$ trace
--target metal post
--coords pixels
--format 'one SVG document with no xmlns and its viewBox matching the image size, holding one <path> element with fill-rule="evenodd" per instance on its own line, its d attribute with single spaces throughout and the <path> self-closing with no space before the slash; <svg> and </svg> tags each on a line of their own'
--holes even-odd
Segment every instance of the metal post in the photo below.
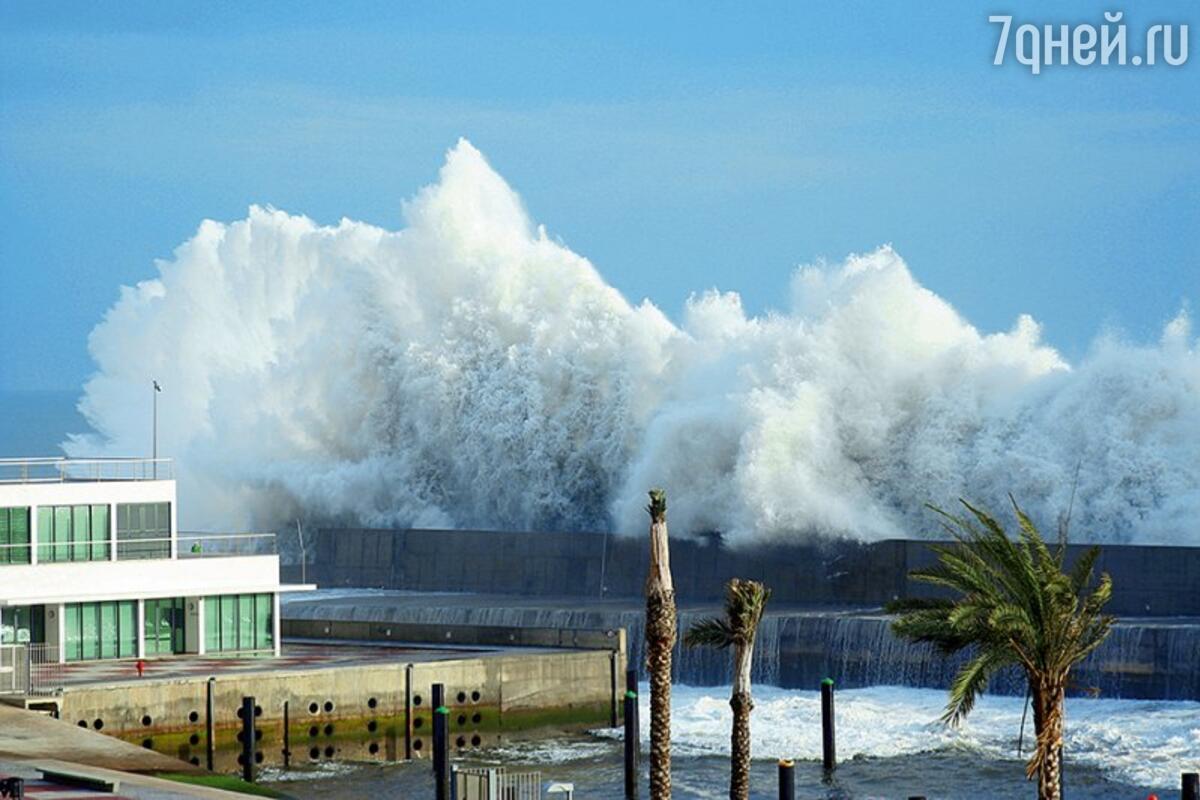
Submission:
<svg viewBox="0 0 1200 800">
<path fill-rule="evenodd" d="M 836 769 L 836 748 L 835 725 L 834 696 L 834 681 L 830 678 L 825 678 L 821 685 L 822 742 L 823 748 L 823 768 L 828 773 Z"/>
<path fill-rule="evenodd" d="M 779 788 L 779 800 L 795 800 L 795 788 L 794 761 L 790 759 L 779 759 L 778 764 Z"/>
<path fill-rule="evenodd" d="M 283 707 L 283 765 L 286 770 L 290 767 L 290 758 L 291 754 L 290 747 L 290 730 L 289 701 L 285 700 Z"/>
<path fill-rule="evenodd" d="M 436 683 L 432 685 L 433 719 L 433 767 L 435 775 L 435 800 L 450 800 L 449 788 L 448 716 L 450 711 L 445 705 L 445 690 L 443 684 Z"/>
<path fill-rule="evenodd" d="M 620 706 L 618 699 L 618 652 L 614 649 L 610 654 L 610 694 L 611 698 L 610 709 L 610 727 L 615 728 L 619 725 L 618 717 Z"/>
<path fill-rule="evenodd" d="M 214 691 L 215 677 L 209 677 L 207 681 L 206 712 L 206 768 L 211 772 L 214 768 L 214 755 L 215 751 L 214 732 Z"/>
<path fill-rule="evenodd" d="M 1200 800 L 1200 773 L 1183 773 L 1181 777 L 1181 796 L 1182 800 Z"/>
<path fill-rule="evenodd" d="M 413 716 L 413 678 L 414 668 L 412 663 L 406 665 L 405 674 L 405 759 L 410 761 L 413 757 L 413 745 L 414 723 Z"/>
<path fill-rule="evenodd" d="M 242 749 L 243 760 L 242 769 L 242 776 L 244 781 L 253 783 L 255 779 L 256 728 L 255 697 L 242 697 L 242 730 L 243 734 Z"/>
<path fill-rule="evenodd" d="M 156 480 L 157 478 L 157 395 L 161 392 L 161 388 L 157 380 L 152 380 L 153 412 L 152 443 L 153 475 Z"/>
<path fill-rule="evenodd" d="M 625 795 L 626 800 L 634 800 L 638 797 L 640 740 L 637 671 L 629 668 L 626 673 L 626 691 L 624 697 L 624 761 Z"/>
</svg>

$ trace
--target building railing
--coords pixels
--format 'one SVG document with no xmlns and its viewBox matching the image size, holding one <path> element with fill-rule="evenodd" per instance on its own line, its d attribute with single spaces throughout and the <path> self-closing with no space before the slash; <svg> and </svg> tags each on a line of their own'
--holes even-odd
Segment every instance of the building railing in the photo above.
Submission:
<svg viewBox="0 0 1200 800">
<path fill-rule="evenodd" d="M 173 461 L 168 458 L 108 458 L 80 459 L 49 457 L 45 458 L 0 459 L 0 484 L 88 482 L 167 480 L 173 479 Z"/>
<path fill-rule="evenodd" d="M 517 773 L 507 773 L 503 767 L 487 768 L 473 768 L 453 766 L 452 771 L 453 796 L 462 800 L 494 800 L 499 797 L 505 800 L 541 800 L 542 794 L 541 776 L 539 772 Z"/>
<path fill-rule="evenodd" d="M 177 558 L 182 559 L 259 555 L 277 555 L 276 535 L 272 533 L 237 533 L 181 532 L 177 537 Z M 154 560 L 171 559 L 172 537 L 154 537 L 152 538 L 118 539 L 116 543 L 116 561 Z M 70 545 L 20 543 L 16 544 L 0 544 L 0 569 L 6 566 L 28 566 L 32 563 L 31 555 L 35 549 L 50 547 L 70 547 Z M 111 560 L 106 554 L 103 558 L 65 559 L 38 559 L 38 564 L 85 563 L 106 563 Z M 110 541 L 104 540 L 103 545 L 107 555 Z"/>
<path fill-rule="evenodd" d="M 66 670 L 59 660 L 59 649 L 56 644 L 26 643 L 0 645 L 0 694 L 37 695 L 51 695 L 61 693 Z"/>
<path fill-rule="evenodd" d="M 234 533 L 182 532 L 177 537 L 178 544 L 177 553 L 179 559 L 256 555 L 277 555 L 276 535 L 272 533 Z"/>
</svg>

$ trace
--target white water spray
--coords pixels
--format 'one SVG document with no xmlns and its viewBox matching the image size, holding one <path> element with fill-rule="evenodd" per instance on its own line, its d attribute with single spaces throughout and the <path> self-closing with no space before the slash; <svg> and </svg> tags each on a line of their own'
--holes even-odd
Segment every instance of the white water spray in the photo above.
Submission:
<svg viewBox="0 0 1200 800">
<path fill-rule="evenodd" d="M 1001 508 L 1010 490 L 1050 529 L 1067 506 L 1079 464 L 1072 530 L 1079 539 L 1197 542 L 1200 505 L 1200 355 L 1184 314 L 1171 322 L 1155 347 L 1102 338 L 1073 368 L 1040 340 L 1037 322 L 1022 316 L 1010 332 L 983 335 L 914 278 L 892 248 L 795 271 L 788 310 L 749 318 L 734 292 L 693 296 L 678 327 L 649 302 L 631 306 L 587 261 L 533 226 L 515 193 L 465 140 L 451 150 L 437 181 L 404 206 L 405 227 L 395 232 L 345 219 L 334 227 L 258 206 L 231 225 L 208 221 L 159 268 L 159 277 L 126 289 L 89 338 L 97 369 L 79 405 L 97 434 L 73 437 L 63 446 L 72 455 L 126 455 L 146 450 L 146 416 L 140 402 L 153 376 L 167 389 L 160 406 L 159 451 L 177 459 L 184 524 L 205 527 L 271 525 L 296 516 L 363 525 L 643 531 L 646 487 L 663 484 L 670 492 L 673 532 L 720 529 L 733 541 L 784 539 L 816 533 L 870 539 L 928 532 L 927 500 L 946 505 L 961 495 Z"/>
</svg>

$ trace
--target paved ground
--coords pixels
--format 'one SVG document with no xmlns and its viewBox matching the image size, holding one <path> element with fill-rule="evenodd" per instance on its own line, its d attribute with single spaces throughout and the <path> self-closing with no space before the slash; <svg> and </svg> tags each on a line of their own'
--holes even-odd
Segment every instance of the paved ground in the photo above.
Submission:
<svg viewBox="0 0 1200 800">
<path fill-rule="evenodd" d="M 268 671 L 313 669 L 319 667 L 402 661 L 406 662 L 443 660 L 497 651 L 493 648 L 474 648 L 431 646 L 360 646 L 341 644 L 317 644 L 284 642 L 281 658 L 216 658 L 196 656 L 181 656 L 145 662 L 144 678 L 138 676 L 135 661 L 128 660 L 75 663 L 55 667 L 56 674 L 40 679 L 42 683 L 66 686 L 131 682 L 148 679 L 181 678 L 215 675 L 220 676 Z"/>
</svg>

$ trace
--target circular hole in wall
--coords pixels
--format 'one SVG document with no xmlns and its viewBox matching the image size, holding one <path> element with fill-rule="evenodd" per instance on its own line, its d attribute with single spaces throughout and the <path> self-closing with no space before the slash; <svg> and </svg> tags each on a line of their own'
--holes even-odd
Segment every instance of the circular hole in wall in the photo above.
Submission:
<svg viewBox="0 0 1200 800">
<path fill-rule="evenodd" d="M 198 722 L 199 716 L 197 711 L 194 710 L 189 713 L 188 718 L 189 722 L 194 723 Z"/>
<path fill-rule="evenodd" d="M 327 713 L 332 712 L 334 708 L 333 702 L 327 699 L 324 704 L 324 711 Z"/>
<path fill-rule="evenodd" d="M 102 719 L 97 718 L 93 722 L 93 728 L 98 731 L 103 729 L 104 723 Z"/>
<path fill-rule="evenodd" d="M 370 697 L 367 702 L 368 708 L 373 709 L 377 708 L 378 702 L 376 697 Z"/>
<path fill-rule="evenodd" d="M 311 714 L 315 714 L 318 712 L 319 708 L 318 704 L 315 702 L 309 703 L 308 709 Z"/>
<path fill-rule="evenodd" d="M 246 765 L 245 764 L 245 758 L 244 753 L 239 753 L 237 756 L 237 763 L 242 766 Z"/>
<path fill-rule="evenodd" d="M 471 692 L 471 698 L 472 702 L 477 702 L 480 700 L 481 696 L 480 692 L 477 690 Z"/>
<path fill-rule="evenodd" d="M 244 707 L 239 706 L 236 711 L 236 715 L 239 720 L 244 718 Z"/>
<path fill-rule="evenodd" d="M 482 716 L 480 712 L 475 712 L 472 716 L 472 721 L 474 724 L 478 724 L 481 722 Z"/>
<path fill-rule="evenodd" d="M 152 723 L 152 717 L 149 715 L 144 715 L 141 720 L 142 726 L 150 726 Z"/>
<path fill-rule="evenodd" d="M 200 762 L 199 758 L 194 756 L 190 759 L 190 763 L 195 766 L 199 766 Z"/>
<path fill-rule="evenodd" d="M 457 723 L 459 727 L 465 726 L 468 717 L 464 714 L 459 714 L 457 718 Z"/>
<path fill-rule="evenodd" d="M 89 723 L 85 720 L 79 720 L 77 724 L 79 727 L 83 728 L 87 728 Z"/>
<path fill-rule="evenodd" d="M 378 726 L 376 720 L 370 720 L 367 725 L 367 730 L 370 732 L 375 732 Z"/>
<path fill-rule="evenodd" d="M 481 737 L 477 734 L 472 736 L 471 741 L 472 746 L 478 747 L 481 743 Z"/>
<path fill-rule="evenodd" d="M 335 752 L 335 748 L 331 745 L 325 748 L 324 753 L 326 757 L 331 758 L 333 757 Z"/>
<path fill-rule="evenodd" d="M 464 748 L 466 745 L 466 739 L 460 735 L 456 740 L 456 747 L 460 749 Z"/>
<path fill-rule="evenodd" d="M 256 751 L 255 756 L 255 762 L 259 764 L 263 763 L 265 757 L 262 751 Z"/>
<path fill-rule="evenodd" d="M 314 737 L 318 736 L 320 731 L 319 726 L 315 725 L 309 727 L 309 736 Z"/>
<path fill-rule="evenodd" d="M 153 749 L 153 739 L 147 738 L 142 741 L 142 747 L 148 749 Z"/>
<path fill-rule="evenodd" d="M 421 695 L 418 694 L 413 696 L 413 705 L 418 706 L 422 705 L 423 700 Z"/>
<path fill-rule="evenodd" d="M 421 739 L 416 739 L 413 743 L 413 749 L 419 751 L 423 748 L 423 743 Z"/>
<path fill-rule="evenodd" d="M 421 728 L 424 722 L 423 718 L 418 717 L 413 720 L 413 728 Z"/>
<path fill-rule="evenodd" d="M 260 717 L 264 711 L 260 705 L 256 705 L 254 711 L 255 717 Z"/>
<path fill-rule="evenodd" d="M 309 754 L 310 758 L 314 760 L 318 759 L 320 755 L 320 751 L 318 747 L 314 747 L 310 749 Z"/>
<path fill-rule="evenodd" d="M 457 702 L 461 704 L 466 701 L 467 696 L 465 692 L 460 691 L 457 695 Z"/>
<path fill-rule="evenodd" d="M 333 735 L 334 731 L 334 726 L 331 724 L 326 724 L 324 728 L 324 732 L 325 736 L 329 736 Z"/>
<path fill-rule="evenodd" d="M 371 742 L 368 748 L 368 752 L 372 755 L 378 754 L 380 748 L 377 742 Z"/>
<path fill-rule="evenodd" d="M 199 745 L 200 739 L 198 734 L 193 733 L 189 738 L 189 743 L 193 746 Z"/>
</svg>

